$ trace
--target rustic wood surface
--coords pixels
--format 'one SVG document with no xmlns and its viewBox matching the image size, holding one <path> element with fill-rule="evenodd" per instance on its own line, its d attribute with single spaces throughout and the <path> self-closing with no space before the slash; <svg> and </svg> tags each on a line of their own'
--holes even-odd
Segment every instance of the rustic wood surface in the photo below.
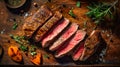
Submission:
<svg viewBox="0 0 120 67">
<path fill-rule="evenodd" d="M 83 0 L 81 3 L 81 7 L 80 8 L 76 7 L 76 1 L 78 0 L 50 0 L 53 2 L 49 3 L 48 4 L 47 0 L 31 0 L 29 7 L 29 9 L 27 5 L 26 12 L 24 13 L 19 15 L 11 12 L 6 6 L 4 0 L 0 0 L 0 34 L 0 45 L 3 47 L 4 51 L 3 55 L 0 59 L 0 65 L 33 65 L 29 60 L 29 58 L 22 52 L 24 63 L 22 64 L 17 63 L 11 60 L 7 53 L 8 48 L 10 45 L 14 45 L 19 46 L 19 44 L 15 43 L 15 41 L 10 38 L 9 35 L 10 34 L 21 35 L 22 33 L 21 27 L 24 22 L 24 21 L 28 16 L 27 17 L 25 16 L 27 12 L 28 13 L 30 17 L 31 16 L 37 11 L 42 4 L 46 4 L 46 5 L 50 6 L 51 9 L 55 11 L 56 10 L 58 10 L 62 12 L 64 16 L 65 17 L 69 19 L 72 22 L 78 23 L 80 27 L 80 29 L 83 29 L 84 27 L 84 23 L 87 19 L 87 26 L 86 30 L 88 35 L 90 34 L 95 26 L 95 24 L 91 21 L 92 20 L 85 15 L 85 14 L 88 10 L 86 6 L 89 4 L 87 2 Z M 120 63 L 120 33 L 119 29 L 120 29 L 119 19 L 114 22 L 114 26 L 111 30 L 110 28 L 112 27 L 110 25 L 104 24 L 100 27 L 96 28 L 100 30 L 101 30 L 103 39 L 104 39 L 107 44 L 107 50 L 106 54 L 104 58 L 107 64 L 107 62 L 113 64 Z M 55 65 L 61 63 L 59 64 L 73 64 L 71 65 L 78 64 L 82 64 L 82 62 L 73 62 L 71 58 L 67 58 L 66 60 L 62 59 L 55 59 L 53 55 L 50 52 L 40 48 L 41 49 L 37 49 L 40 51 L 44 54 L 49 54 L 51 58 L 49 59 L 43 59 L 44 65 Z M 73 8 L 74 6 L 74 10 L 73 11 L 77 17 L 76 18 L 72 18 L 68 13 L 72 6 Z M 16 20 L 19 25 L 17 29 L 16 30 L 12 30 L 13 23 L 15 18 Z M 38 6 L 36 7 L 35 8 L 34 3 L 37 3 Z M 63 4 L 66 4 L 64 7 Z M 108 23 L 110 22 L 105 22 Z M 111 32 L 112 30 L 112 34 Z M 83 64 L 85 64 L 84 62 Z M 63 60 L 63 63 L 62 62 Z"/>
</svg>

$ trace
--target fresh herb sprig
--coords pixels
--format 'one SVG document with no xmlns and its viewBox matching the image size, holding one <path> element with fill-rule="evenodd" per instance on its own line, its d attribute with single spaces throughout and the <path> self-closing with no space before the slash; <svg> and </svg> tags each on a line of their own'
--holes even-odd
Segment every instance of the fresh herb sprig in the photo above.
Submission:
<svg viewBox="0 0 120 67">
<path fill-rule="evenodd" d="M 13 25 L 12 29 L 15 30 L 17 29 L 18 25 L 15 21 L 15 23 Z"/>
<path fill-rule="evenodd" d="M 23 52 L 28 51 L 28 48 L 30 53 L 32 56 L 33 56 L 37 54 L 36 49 L 36 47 L 32 45 L 33 46 L 29 47 L 27 46 L 31 43 L 27 40 L 26 39 L 24 36 L 19 36 L 11 34 L 9 36 L 13 39 L 19 44 L 20 44 L 20 50 L 25 51 Z"/>
<path fill-rule="evenodd" d="M 20 48 L 23 52 L 24 50 L 24 52 L 28 50 L 28 47 L 23 45 L 21 45 Z"/>
<path fill-rule="evenodd" d="M 76 16 L 73 12 L 73 6 L 70 11 L 69 9 L 69 15 L 73 17 L 74 19 Z"/>
<path fill-rule="evenodd" d="M 18 43 L 22 45 L 25 43 L 21 41 L 24 39 L 26 38 L 23 36 L 17 36 L 12 34 L 8 35 Z"/>
<path fill-rule="evenodd" d="M 116 5 L 117 1 L 116 1 L 112 4 L 110 4 L 98 2 L 96 3 L 97 2 L 93 2 L 89 5 L 91 6 L 88 6 L 88 8 L 90 11 L 86 13 L 89 18 L 90 16 L 93 20 L 93 22 L 94 20 L 96 24 L 98 24 L 106 19 L 103 19 L 107 16 L 109 16 L 111 20 L 113 17 L 113 15 L 111 9 Z"/>
<path fill-rule="evenodd" d="M 37 54 L 36 49 L 36 47 L 32 45 L 30 48 L 30 50 L 29 50 L 31 55 L 33 56 Z"/>
<path fill-rule="evenodd" d="M 32 55 L 33 56 L 37 54 L 38 53 L 34 51 L 29 53 Z"/>
<path fill-rule="evenodd" d="M 13 39 L 19 44 L 20 44 L 20 49 L 25 52 L 26 51 L 28 50 L 27 44 L 29 44 L 29 41 L 24 39 L 26 38 L 23 36 L 19 36 L 11 34 L 9 36 Z"/>
</svg>

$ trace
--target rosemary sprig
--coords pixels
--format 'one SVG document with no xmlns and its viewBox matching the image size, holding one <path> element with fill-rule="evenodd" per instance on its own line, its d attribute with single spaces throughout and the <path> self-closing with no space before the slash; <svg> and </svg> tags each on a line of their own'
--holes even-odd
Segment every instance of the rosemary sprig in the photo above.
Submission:
<svg viewBox="0 0 120 67">
<path fill-rule="evenodd" d="M 93 20 L 93 22 L 94 20 L 96 24 L 98 24 L 106 19 L 103 19 L 107 16 L 109 16 L 111 20 L 113 18 L 113 14 L 112 13 L 111 8 L 115 7 L 115 6 L 118 1 L 119 0 L 116 1 L 112 4 L 103 3 L 99 2 L 95 3 L 97 2 L 92 2 L 90 6 L 88 6 L 88 8 L 90 11 L 86 13 L 88 17 L 92 18 Z"/>
</svg>

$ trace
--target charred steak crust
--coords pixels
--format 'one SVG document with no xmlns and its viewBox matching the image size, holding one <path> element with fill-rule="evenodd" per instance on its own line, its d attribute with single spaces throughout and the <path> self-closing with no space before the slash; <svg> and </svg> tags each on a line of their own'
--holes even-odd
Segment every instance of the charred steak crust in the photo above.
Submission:
<svg viewBox="0 0 120 67">
<path fill-rule="evenodd" d="M 58 22 L 60 22 L 58 21 L 62 18 L 62 14 L 58 11 L 56 11 L 54 15 L 41 27 L 40 27 L 36 33 L 34 38 L 36 42 L 40 41 L 42 38 L 43 36 L 44 38 L 44 33 L 45 35 L 48 31 L 49 30 L 50 30 L 52 26 L 56 24 Z"/>
<path fill-rule="evenodd" d="M 47 6 L 43 5 L 44 6 L 41 6 L 39 10 L 30 18 L 32 19 L 28 21 L 23 24 L 24 35 L 28 37 L 28 38 L 32 38 L 31 37 L 36 30 L 46 22 L 46 20 L 47 20 L 52 16 L 52 12 L 51 11 Z"/>
<path fill-rule="evenodd" d="M 100 44 L 102 41 L 102 37 L 99 30 L 94 30 L 90 35 L 85 42 L 84 49 L 81 57 L 80 58 L 81 61 L 84 61 L 94 54 L 97 48 Z"/>
</svg>

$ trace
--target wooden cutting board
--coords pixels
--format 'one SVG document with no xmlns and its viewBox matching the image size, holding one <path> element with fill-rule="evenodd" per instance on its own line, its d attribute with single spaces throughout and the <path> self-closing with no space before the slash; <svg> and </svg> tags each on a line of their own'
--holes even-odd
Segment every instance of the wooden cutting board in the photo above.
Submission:
<svg viewBox="0 0 120 67">
<path fill-rule="evenodd" d="M 55 11 L 56 10 L 58 10 L 62 12 L 64 17 L 68 18 L 71 22 L 78 23 L 80 27 L 80 29 L 83 29 L 84 27 L 84 22 L 87 21 L 87 26 L 86 30 L 88 35 L 91 33 L 95 26 L 95 25 L 91 20 L 91 19 L 87 17 L 85 13 L 88 11 L 87 7 L 85 7 L 89 5 L 88 4 L 87 2 L 83 0 L 81 3 L 81 7 L 80 8 L 76 7 L 76 0 L 51 0 L 50 4 L 49 2 L 48 4 L 47 0 L 32 0 L 28 6 L 26 8 L 28 9 L 22 14 L 18 14 L 20 15 L 11 12 L 11 11 L 7 9 L 5 4 L 4 1 L 5 0 L 0 0 L 0 32 L 0 45 L 3 47 L 4 51 L 3 55 L 0 59 L 0 64 L 3 65 L 33 65 L 29 60 L 27 56 L 22 52 L 23 57 L 24 61 L 24 63 L 22 64 L 17 63 L 11 60 L 7 53 L 8 48 L 10 45 L 14 45 L 19 46 L 19 44 L 15 43 L 15 41 L 10 38 L 9 35 L 10 34 L 14 34 L 18 35 L 22 34 L 21 31 L 22 24 L 23 24 L 25 19 L 29 16 L 32 16 L 39 8 L 42 4 L 46 4 L 46 5 L 50 6 L 51 9 Z M 104 58 L 104 59 L 106 62 L 107 63 L 120 63 L 120 52 L 119 54 L 120 48 L 120 34 L 119 30 L 120 28 L 120 24 L 116 24 L 118 23 L 116 22 L 115 21 L 116 27 L 113 28 L 113 33 L 111 33 L 111 31 L 110 26 L 100 27 L 97 28 L 102 31 L 102 35 L 104 39 L 107 44 L 107 49 L 106 54 Z M 40 51 L 44 54 L 49 54 L 51 58 L 52 59 L 44 59 L 43 64 L 44 65 L 48 65 L 63 64 L 67 65 L 68 64 L 72 65 L 81 64 L 88 64 L 90 63 L 83 62 L 77 61 L 79 62 L 73 62 L 71 58 L 69 57 L 65 59 L 63 58 L 59 59 L 55 59 L 53 55 L 50 52 L 40 48 L 41 49 L 37 49 Z M 76 16 L 77 16 L 76 18 L 72 18 L 68 13 L 71 8 L 72 6 L 74 9 L 73 11 Z M 18 28 L 15 30 L 11 29 L 15 21 L 16 22 L 18 23 Z M 34 3 L 37 3 L 37 7 L 34 6 Z M 94 57 L 95 56 L 91 57 L 94 58 Z"/>
</svg>

